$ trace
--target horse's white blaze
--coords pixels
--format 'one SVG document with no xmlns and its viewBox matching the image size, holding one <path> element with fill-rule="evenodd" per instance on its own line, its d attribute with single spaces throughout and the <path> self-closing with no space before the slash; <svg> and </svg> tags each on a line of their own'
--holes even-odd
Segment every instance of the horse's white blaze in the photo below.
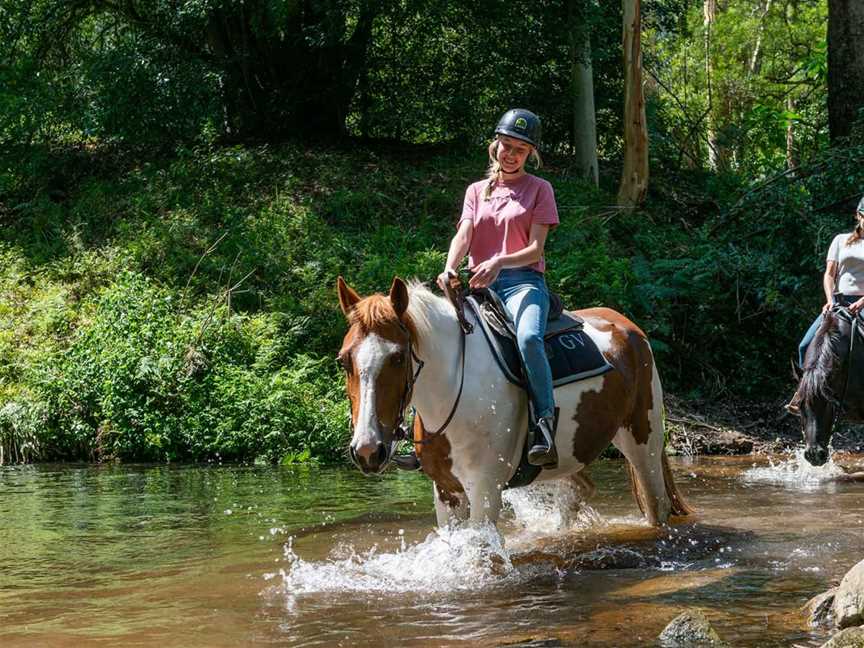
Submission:
<svg viewBox="0 0 864 648">
<path fill-rule="evenodd" d="M 382 338 L 375 333 L 371 333 L 361 343 L 356 351 L 355 364 L 359 379 L 359 408 L 352 444 L 358 453 L 367 458 L 376 451 L 381 437 L 376 409 L 376 386 L 379 375 L 387 358 L 392 354 L 399 351 L 399 346 Z"/>
</svg>

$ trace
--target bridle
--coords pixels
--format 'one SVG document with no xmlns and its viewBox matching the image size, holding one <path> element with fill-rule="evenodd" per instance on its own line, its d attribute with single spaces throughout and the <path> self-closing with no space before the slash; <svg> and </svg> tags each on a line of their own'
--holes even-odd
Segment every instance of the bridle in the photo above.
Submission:
<svg viewBox="0 0 864 648">
<path fill-rule="evenodd" d="M 405 413 L 408 403 L 412 401 L 414 387 L 424 366 L 425 362 L 416 355 L 414 340 L 408 327 L 400 320 L 399 327 L 405 334 L 408 340 L 408 361 L 406 365 L 406 382 L 400 401 L 399 408 L 387 461 L 381 467 L 378 472 L 382 471 L 393 458 L 397 447 L 401 441 L 411 441 L 416 445 L 423 445 L 431 442 L 432 438 L 442 434 L 450 424 L 458 408 L 464 386 L 465 374 L 466 336 L 473 331 L 473 325 L 460 316 L 460 352 L 461 360 L 460 383 L 456 397 L 449 414 L 444 422 L 437 430 L 429 432 L 424 431 L 423 439 L 414 440 L 410 429 L 413 425 L 414 411 L 410 426 L 405 421 Z M 354 432 L 353 417 L 349 411 L 349 429 L 353 438 Z"/>
<path fill-rule="evenodd" d="M 424 364 L 416 355 L 411 344 L 411 361 L 418 362 L 418 368 L 406 385 L 403 401 L 400 405 L 399 416 L 394 437 L 395 441 L 411 440 L 416 444 L 422 445 L 431 442 L 425 437 L 430 436 L 434 437 L 443 433 L 451 422 L 459 405 L 464 385 L 465 371 L 466 341 L 466 331 L 460 327 L 460 354 L 461 358 L 460 385 L 453 405 L 445 421 L 437 430 L 428 432 L 424 431 L 424 438 L 418 441 L 413 439 L 408 425 L 403 424 L 405 409 L 413 394 L 413 387 Z M 409 345 L 412 342 L 409 335 Z M 411 375 L 411 370 L 409 366 L 409 375 Z"/>
</svg>

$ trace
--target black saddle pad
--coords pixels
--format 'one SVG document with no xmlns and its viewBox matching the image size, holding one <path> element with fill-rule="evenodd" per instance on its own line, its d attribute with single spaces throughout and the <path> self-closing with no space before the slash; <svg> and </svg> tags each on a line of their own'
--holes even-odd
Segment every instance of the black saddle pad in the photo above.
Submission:
<svg viewBox="0 0 864 648">
<path fill-rule="evenodd" d="M 557 387 L 602 374 L 612 369 L 593 341 L 583 330 L 583 321 L 564 312 L 557 320 L 548 323 L 544 340 L 553 378 L 553 385 Z M 507 379 L 520 387 L 528 388 L 512 325 L 508 318 L 502 322 L 500 302 L 481 293 L 467 296 L 464 301 L 473 312 L 499 366 Z"/>
</svg>

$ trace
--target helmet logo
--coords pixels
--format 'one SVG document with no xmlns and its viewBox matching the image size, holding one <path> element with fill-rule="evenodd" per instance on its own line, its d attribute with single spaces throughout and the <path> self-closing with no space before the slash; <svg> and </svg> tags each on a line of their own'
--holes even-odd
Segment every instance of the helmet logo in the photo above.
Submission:
<svg viewBox="0 0 864 648">
<path fill-rule="evenodd" d="M 528 125 L 527 120 L 523 117 L 518 117 L 514 123 L 514 127 L 521 130 L 526 130 Z"/>
</svg>

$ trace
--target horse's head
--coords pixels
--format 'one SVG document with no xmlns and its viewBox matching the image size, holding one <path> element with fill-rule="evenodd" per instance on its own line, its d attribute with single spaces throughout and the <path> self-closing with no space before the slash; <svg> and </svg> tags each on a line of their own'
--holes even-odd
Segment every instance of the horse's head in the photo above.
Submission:
<svg viewBox="0 0 864 648">
<path fill-rule="evenodd" d="M 827 462 L 829 455 L 829 447 L 836 416 L 844 398 L 851 327 L 848 320 L 828 311 L 806 354 L 799 389 L 802 430 L 805 442 L 805 458 L 811 465 L 820 466 Z"/>
<path fill-rule="evenodd" d="M 399 277 L 394 279 L 388 296 L 378 294 L 362 298 L 339 276 L 337 286 L 340 304 L 349 326 L 337 359 L 345 371 L 346 387 L 351 406 L 351 424 L 353 432 L 348 452 L 352 460 L 364 474 L 381 473 L 389 463 L 397 441 L 404 410 L 410 400 L 412 385 L 412 340 L 417 340 L 412 321 L 406 315 L 409 299 L 407 287 Z"/>
</svg>

